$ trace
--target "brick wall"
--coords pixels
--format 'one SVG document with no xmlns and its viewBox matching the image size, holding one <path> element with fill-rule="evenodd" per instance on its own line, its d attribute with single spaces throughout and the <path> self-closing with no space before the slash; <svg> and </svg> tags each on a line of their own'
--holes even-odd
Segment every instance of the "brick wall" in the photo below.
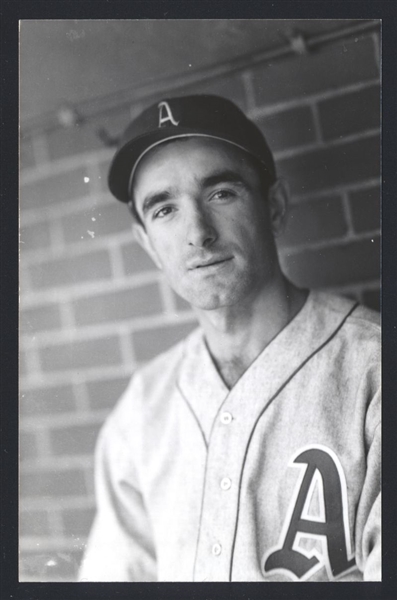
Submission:
<svg viewBox="0 0 397 600">
<path fill-rule="evenodd" d="M 94 130 L 103 125 L 112 135 L 119 134 L 132 115 L 142 107 L 133 103 L 71 130 L 55 129 L 22 136 L 20 194 L 21 220 L 20 422 L 21 474 L 20 499 L 21 579 L 51 581 L 74 579 L 94 511 L 93 480 L 93 452 L 97 432 L 135 368 L 178 340 L 195 326 L 190 307 L 170 290 L 150 260 L 132 239 L 128 209 L 111 198 L 106 188 L 106 173 L 113 151 L 103 147 Z M 374 309 L 379 307 L 379 174 L 379 42 L 377 33 L 368 33 L 331 43 L 306 55 L 293 55 L 280 60 L 263 62 L 246 69 L 184 87 L 182 79 L 178 93 L 204 92 L 222 94 L 236 101 L 263 129 L 275 154 L 280 173 L 289 181 L 292 197 L 288 225 L 279 242 L 282 263 L 289 276 L 298 284 L 337 291 L 357 298 Z M 161 97 L 167 90 L 159 90 L 148 102 Z"/>
</svg>

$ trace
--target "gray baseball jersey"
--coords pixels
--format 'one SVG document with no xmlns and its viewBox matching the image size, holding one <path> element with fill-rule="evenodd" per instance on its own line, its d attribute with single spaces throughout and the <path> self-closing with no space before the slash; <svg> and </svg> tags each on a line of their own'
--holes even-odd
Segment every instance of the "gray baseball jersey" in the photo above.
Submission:
<svg viewBox="0 0 397 600">
<path fill-rule="evenodd" d="M 98 509 L 79 578 L 91 581 L 342 581 L 379 580 L 381 576 L 380 511 L 380 331 L 377 314 L 351 301 L 312 291 L 303 308 L 263 351 L 230 391 L 226 387 L 212 362 L 200 329 L 135 374 L 126 392 L 104 426 L 97 446 L 96 475 Z"/>
</svg>

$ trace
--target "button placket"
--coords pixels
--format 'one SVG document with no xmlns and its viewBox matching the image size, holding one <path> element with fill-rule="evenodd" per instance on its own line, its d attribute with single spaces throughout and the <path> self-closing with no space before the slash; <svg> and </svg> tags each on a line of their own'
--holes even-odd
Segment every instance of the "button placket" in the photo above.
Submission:
<svg viewBox="0 0 397 600">
<path fill-rule="evenodd" d="M 333 323 L 328 323 L 321 335 L 315 332 L 322 322 L 317 315 L 307 327 L 306 318 L 313 306 L 313 302 L 310 295 L 305 307 L 299 314 L 263 352 L 227 396 L 214 427 L 210 441 L 203 503 L 201 527 L 196 565 L 198 577 L 202 574 L 207 576 L 209 580 L 229 581 L 232 566 L 231 576 L 233 580 L 233 549 L 237 550 L 240 535 L 245 539 L 241 529 L 235 541 L 234 536 L 238 522 L 239 485 L 244 485 L 245 458 L 258 419 L 267 417 L 270 400 L 279 396 L 283 385 L 305 359 L 320 346 L 320 342 L 326 339 L 334 329 Z M 220 481 L 225 472 L 232 479 L 233 485 L 227 495 L 220 492 Z M 222 543 L 223 551 L 217 560 L 209 560 L 210 549 L 217 539 Z M 238 419 L 238 428 L 224 422 L 226 412 Z M 284 357 L 282 364 L 273 357 L 278 355 Z M 335 327 L 340 323 L 340 316 L 336 320 Z M 295 340 L 300 339 L 298 347 Z M 241 494 L 241 503 L 245 495 Z"/>
<path fill-rule="evenodd" d="M 195 580 L 200 582 L 205 576 L 211 581 L 229 581 L 230 561 L 236 517 L 237 499 L 237 489 L 232 482 L 238 478 L 239 470 L 239 462 L 234 459 L 236 446 L 232 439 L 236 436 L 236 431 L 232 434 L 233 429 L 224 426 L 221 418 L 222 412 L 215 426 L 208 451 L 207 474 L 204 496 L 203 512 L 196 565 Z M 219 456 L 225 456 L 224 463 L 220 463 Z M 231 416 L 225 420 L 232 422 L 231 413 L 227 413 Z M 223 478 L 225 471 L 228 476 Z M 218 471 L 221 467 L 224 473 Z"/>
</svg>

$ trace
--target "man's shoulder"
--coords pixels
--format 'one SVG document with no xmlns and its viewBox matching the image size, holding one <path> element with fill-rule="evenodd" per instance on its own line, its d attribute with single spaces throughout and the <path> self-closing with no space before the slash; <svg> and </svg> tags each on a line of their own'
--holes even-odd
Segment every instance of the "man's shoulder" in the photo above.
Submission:
<svg viewBox="0 0 397 600">
<path fill-rule="evenodd" d="M 368 336 L 378 336 L 381 330 L 380 315 L 377 311 L 371 309 L 359 303 L 353 299 L 327 292 L 314 292 L 315 298 L 315 304 L 318 310 L 322 310 L 326 314 L 340 316 L 348 328 L 350 327 L 356 329 L 358 333 Z"/>
<path fill-rule="evenodd" d="M 346 365 L 351 360 L 358 368 L 358 364 L 368 369 L 372 364 L 375 368 L 380 364 L 381 346 L 381 335 L 380 314 L 375 311 L 360 304 L 356 300 L 324 292 L 316 292 L 314 303 L 318 316 L 317 324 L 326 327 L 330 324 L 331 337 L 337 343 L 330 346 L 330 350 L 339 348 L 343 353 Z"/>
<path fill-rule="evenodd" d="M 191 344 L 202 335 L 200 327 L 196 327 L 187 335 L 182 339 L 144 364 L 139 366 L 134 372 L 131 378 L 128 386 L 123 397 L 142 395 L 146 396 L 159 387 L 163 389 L 167 385 L 175 380 L 182 360 Z"/>
<path fill-rule="evenodd" d="M 160 379 L 164 380 L 175 375 L 179 367 L 181 361 L 190 347 L 202 336 L 202 331 L 198 326 L 183 338 L 164 351 L 159 353 L 155 357 L 139 367 L 135 372 L 134 377 L 141 382 L 148 385 L 155 380 Z"/>
<path fill-rule="evenodd" d="M 186 348 L 196 339 L 201 336 L 201 330 L 197 327 L 184 338 L 143 365 L 139 366 L 134 372 L 126 388 L 113 409 L 107 420 L 110 427 L 116 426 L 124 430 L 130 430 L 137 422 L 137 415 L 141 413 L 142 409 L 150 409 L 150 406 L 158 402 L 165 404 L 168 396 L 167 392 L 175 383 L 181 362 L 186 353 Z"/>
</svg>

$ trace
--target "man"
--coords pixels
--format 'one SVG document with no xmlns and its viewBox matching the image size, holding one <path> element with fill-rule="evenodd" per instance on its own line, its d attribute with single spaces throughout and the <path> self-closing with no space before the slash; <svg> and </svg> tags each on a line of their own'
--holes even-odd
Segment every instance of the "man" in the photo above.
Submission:
<svg viewBox="0 0 397 600">
<path fill-rule="evenodd" d="M 232 102 L 209 95 L 167 99 L 150 107 L 130 125 L 111 165 L 108 184 L 115 197 L 131 206 L 136 237 L 164 273 L 174 290 L 194 306 L 200 326 L 189 337 L 138 371 L 100 434 L 96 464 L 98 509 L 79 579 L 93 581 L 352 581 L 380 579 L 380 333 L 375 314 L 349 300 L 297 288 L 281 272 L 274 242 L 283 225 L 287 202 L 287 188 L 277 177 L 272 155 L 260 131 Z"/>
</svg>

